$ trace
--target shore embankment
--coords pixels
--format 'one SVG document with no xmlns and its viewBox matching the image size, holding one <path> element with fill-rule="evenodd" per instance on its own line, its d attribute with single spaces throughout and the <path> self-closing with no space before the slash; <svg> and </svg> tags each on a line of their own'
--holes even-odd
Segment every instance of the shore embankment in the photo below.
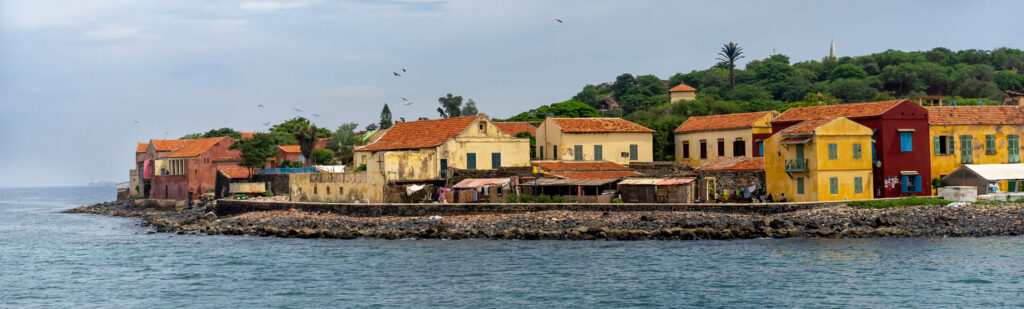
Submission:
<svg viewBox="0 0 1024 309">
<path fill-rule="evenodd" d="M 768 214 L 701 211 L 659 211 L 643 210 L 617 211 L 549 210 L 512 213 L 487 213 L 415 216 L 356 216 L 299 209 L 256 211 L 217 216 L 215 202 L 200 203 L 177 210 L 163 210 L 137 207 L 130 201 L 117 201 L 75 208 L 67 211 L 73 213 L 88 213 L 141 218 L 143 226 L 150 226 L 157 232 L 313 238 L 380 238 L 384 239 L 425 238 L 460 239 L 464 238 L 585 240 L 598 239 L 621 240 L 666 239 L 733 239 L 802 237 L 819 238 L 1024 235 L 1024 204 L 954 206 L 912 206 L 882 209 L 859 209 L 841 205 L 831 205 L 810 209 Z"/>
</svg>

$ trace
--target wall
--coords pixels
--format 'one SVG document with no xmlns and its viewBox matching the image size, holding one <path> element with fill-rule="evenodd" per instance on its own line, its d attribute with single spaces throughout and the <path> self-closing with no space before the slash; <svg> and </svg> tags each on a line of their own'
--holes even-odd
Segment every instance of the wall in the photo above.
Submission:
<svg viewBox="0 0 1024 309">
<path fill-rule="evenodd" d="M 137 188 L 141 188 L 141 183 L 139 174 L 136 169 L 130 169 L 129 172 L 129 195 L 137 195 L 140 191 L 137 190 Z"/>
<path fill-rule="evenodd" d="M 877 167 L 873 170 L 875 197 L 894 197 L 915 195 L 920 196 L 932 196 L 931 181 L 931 144 L 928 121 L 926 109 L 912 102 L 904 102 L 886 112 L 881 119 L 871 120 L 880 124 L 865 125 L 871 128 L 878 128 L 878 135 L 876 139 L 876 145 L 881 167 Z M 922 191 L 918 193 L 902 193 L 898 183 L 901 171 L 915 171 L 922 177 Z M 914 129 L 912 136 L 913 152 L 900 152 L 899 129 Z"/>
<path fill-rule="evenodd" d="M 188 179 L 186 175 L 163 175 L 161 176 L 154 176 L 152 179 L 152 188 L 150 192 L 150 198 L 160 199 L 187 200 L 188 184 Z M 198 198 L 197 194 L 194 198 Z"/>
<path fill-rule="evenodd" d="M 931 178 L 939 178 L 950 173 L 961 166 L 961 151 L 960 136 L 972 135 L 972 154 L 973 164 L 996 164 L 1009 163 L 1008 144 L 1007 135 L 1015 134 L 1019 137 L 1024 137 L 1024 125 L 953 125 L 949 126 L 931 125 L 929 129 L 929 137 L 931 141 L 929 151 L 931 155 Z M 953 153 L 948 155 L 944 154 L 940 155 L 935 153 L 935 137 L 941 135 L 953 137 Z M 996 143 L 996 153 L 992 155 L 986 154 L 985 136 L 990 134 L 995 135 Z"/>
<path fill-rule="evenodd" d="M 873 198 L 872 190 L 871 137 L 871 129 L 847 119 L 838 119 L 815 129 L 811 141 L 804 145 L 804 155 L 808 161 L 807 172 L 785 173 L 785 160 L 796 160 L 796 145 L 780 145 L 778 141 L 783 138 L 780 133 L 775 135 L 765 142 L 765 172 L 768 192 L 777 200 L 784 193 L 788 200 L 798 202 Z M 838 194 L 831 195 L 829 182 L 831 177 L 837 177 L 839 188 Z M 854 193 L 854 177 L 861 177 L 863 191 L 859 194 Z M 837 145 L 837 159 L 830 159 L 828 146 L 831 142 Z M 861 144 L 861 159 L 853 159 L 853 144 Z M 798 178 L 804 178 L 804 194 L 798 194 L 797 184 Z"/>
<path fill-rule="evenodd" d="M 676 92 L 670 92 L 670 102 L 674 102 L 682 100 L 694 100 L 696 97 L 696 92 L 694 91 L 687 92 L 680 91 Z"/>
<path fill-rule="evenodd" d="M 384 183 L 383 179 L 366 172 L 344 173 L 290 174 L 289 177 L 291 201 L 302 202 L 357 202 L 379 203 L 383 201 Z"/>
<path fill-rule="evenodd" d="M 755 189 L 765 190 L 766 186 L 766 179 L 764 171 L 704 171 L 698 173 L 696 184 L 696 195 L 693 197 L 705 203 L 708 199 L 708 188 L 707 181 L 712 178 L 716 181 L 714 190 L 727 190 L 733 192 L 737 190 L 745 190 L 751 186 L 755 186 Z"/>
<path fill-rule="evenodd" d="M 734 145 L 732 143 L 738 139 L 745 141 L 744 150 L 745 157 L 752 157 L 753 151 L 753 134 L 751 128 L 742 128 L 738 129 L 679 133 L 675 134 L 676 161 L 690 166 L 696 168 L 718 157 L 718 139 L 724 139 L 724 143 L 725 157 L 733 157 Z M 706 140 L 707 144 L 707 158 L 703 159 L 700 158 L 700 140 Z M 683 150 L 683 142 L 689 142 L 689 157 L 684 159 Z"/>
<path fill-rule="evenodd" d="M 544 146 L 542 160 L 556 160 L 571 161 L 575 159 L 573 145 L 581 145 L 583 149 L 583 161 L 594 161 L 594 145 L 602 145 L 602 160 L 623 164 L 627 164 L 631 162 L 653 162 L 653 133 L 563 133 L 551 119 L 547 119 L 537 128 L 536 144 L 540 155 L 540 147 Z M 630 144 L 636 144 L 638 148 L 638 160 L 629 160 L 629 157 L 622 157 L 621 152 L 629 152 Z M 558 156 L 552 151 L 557 144 Z"/>
</svg>

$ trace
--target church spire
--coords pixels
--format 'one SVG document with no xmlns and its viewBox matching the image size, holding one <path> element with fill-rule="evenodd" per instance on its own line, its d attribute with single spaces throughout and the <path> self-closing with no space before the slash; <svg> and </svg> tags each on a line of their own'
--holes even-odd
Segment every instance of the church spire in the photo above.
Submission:
<svg viewBox="0 0 1024 309">
<path fill-rule="evenodd" d="M 831 41 L 831 45 L 829 54 L 829 58 L 835 60 L 837 59 L 837 55 L 834 41 L 835 40 Z"/>
</svg>

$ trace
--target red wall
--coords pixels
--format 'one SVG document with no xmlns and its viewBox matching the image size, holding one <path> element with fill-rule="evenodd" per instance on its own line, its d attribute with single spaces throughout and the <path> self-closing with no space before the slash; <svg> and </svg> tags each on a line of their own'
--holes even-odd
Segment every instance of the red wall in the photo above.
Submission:
<svg viewBox="0 0 1024 309">
<path fill-rule="evenodd" d="M 237 167 L 237 161 L 215 161 L 214 158 L 236 157 L 240 156 L 240 151 L 227 149 L 235 141 L 230 138 L 225 138 L 199 155 L 197 158 L 186 160 L 184 175 L 171 175 L 154 177 L 154 186 L 150 198 L 162 199 L 166 198 L 180 200 L 188 199 L 188 192 L 193 192 L 192 198 L 197 199 L 207 190 L 215 189 L 217 169 L 223 167 Z"/>
<path fill-rule="evenodd" d="M 152 178 L 152 187 L 149 198 L 156 199 L 164 199 L 185 200 L 187 197 L 187 188 L 188 180 L 186 175 L 157 175 Z"/>
<path fill-rule="evenodd" d="M 752 134 L 753 147 L 751 148 L 753 152 L 751 157 L 761 157 L 760 153 L 761 153 L 760 149 L 758 147 L 758 142 L 766 140 L 773 134 L 769 133 L 761 133 L 759 134 Z"/>
</svg>

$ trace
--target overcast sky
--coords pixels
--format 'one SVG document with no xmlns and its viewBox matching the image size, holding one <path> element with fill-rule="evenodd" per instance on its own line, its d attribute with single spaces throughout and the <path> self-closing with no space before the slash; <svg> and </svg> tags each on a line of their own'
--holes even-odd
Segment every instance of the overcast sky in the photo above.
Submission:
<svg viewBox="0 0 1024 309">
<path fill-rule="evenodd" d="M 925 50 L 940 46 L 955 49 L 1024 48 L 1024 34 L 1017 13 L 1024 12 L 1024 2 L 1018 1 L 591 1 L 243 1 L 22 1 L 0 0 L 0 177 L 0 187 L 82 185 L 92 180 L 126 181 L 134 160 L 135 143 L 224 127 L 245 131 L 265 131 L 264 122 L 277 123 L 300 114 L 331 130 L 344 122 L 375 123 L 383 104 L 388 101 L 395 118 L 436 117 L 437 98 L 449 92 L 476 100 L 481 111 L 495 117 L 507 117 L 540 105 L 567 100 L 585 85 L 611 81 L 620 73 L 654 74 L 662 78 L 713 65 L 720 45 L 730 41 L 739 42 L 748 57 L 740 63 L 778 53 L 789 55 L 794 62 L 824 57 L 833 38 L 840 56 L 866 54 L 890 49 Z M 399 78 L 391 74 L 404 68 L 409 71 Z M 402 105 L 400 96 L 414 104 Z"/>
</svg>

